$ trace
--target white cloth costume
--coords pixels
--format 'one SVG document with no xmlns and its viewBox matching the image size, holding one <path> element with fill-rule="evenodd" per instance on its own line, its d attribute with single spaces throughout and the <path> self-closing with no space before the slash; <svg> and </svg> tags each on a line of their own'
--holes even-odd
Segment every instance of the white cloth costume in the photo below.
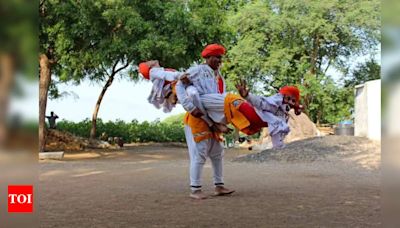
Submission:
<svg viewBox="0 0 400 228">
<path fill-rule="evenodd" d="M 149 71 L 150 79 L 153 84 L 152 89 L 148 98 L 149 103 L 153 104 L 157 109 L 163 108 L 163 111 L 166 113 L 171 112 L 175 105 L 175 104 L 169 102 L 165 97 L 169 92 L 172 92 L 171 84 L 164 85 L 166 81 L 170 81 L 170 82 L 179 80 L 183 73 L 176 71 L 168 71 L 161 67 L 154 67 Z M 198 97 L 198 93 L 194 86 L 188 86 L 186 89 L 187 99 L 190 99 L 195 106 L 200 108 L 203 113 L 206 113 Z M 209 126 L 212 126 L 213 122 L 207 115 L 200 117 L 206 121 Z"/>
<path fill-rule="evenodd" d="M 209 157 L 212 163 L 214 184 L 217 186 L 224 184 L 223 179 L 223 157 L 224 151 L 222 143 L 212 138 L 195 143 L 190 126 L 185 125 L 185 134 L 189 152 L 190 160 L 190 185 L 192 191 L 201 189 L 201 174 L 207 157 Z M 186 86 L 180 81 L 177 82 L 176 89 L 178 99 L 186 111 L 191 112 L 197 107 L 203 109 L 199 100 L 194 98 L 193 93 L 200 95 L 209 94 L 216 94 L 220 92 L 217 80 L 213 70 L 207 64 L 201 64 L 188 69 L 189 77 L 193 89 L 186 90 Z M 223 90 L 225 92 L 225 82 Z"/>
<path fill-rule="evenodd" d="M 283 104 L 283 95 L 279 93 L 269 97 L 258 96 L 250 94 L 245 99 L 254 107 L 256 112 L 263 121 L 268 123 L 268 127 L 270 135 L 272 140 L 273 148 L 284 148 L 284 143 L 283 141 L 285 137 L 290 131 L 288 123 L 289 113 L 290 108 L 288 104 Z"/>
<path fill-rule="evenodd" d="M 150 78 L 153 84 L 152 89 L 148 98 L 149 103 L 153 104 L 157 109 L 163 108 L 164 113 L 170 112 L 176 105 L 166 101 L 165 97 L 172 89 L 170 84 L 163 86 L 167 80 L 171 82 L 179 79 L 179 77 L 184 73 L 176 71 L 167 71 L 161 67 L 152 67 L 149 72 Z"/>
<path fill-rule="evenodd" d="M 283 95 L 278 93 L 272 96 L 266 97 L 249 94 L 246 100 L 253 106 L 255 110 L 258 115 L 263 121 L 268 123 L 269 134 L 270 134 L 274 148 L 280 148 L 284 147 L 283 141 L 285 137 L 290 131 L 289 125 L 287 124 L 289 115 L 288 112 L 289 107 L 287 104 L 283 104 Z M 196 93 L 194 88 L 189 88 L 186 90 L 190 91 L 190 96 L 195 100 L 200 100 L 205 110 L 210 117 L 214 122 L 227 124 L 224 113 L 224 102 L 226 94 L 206 94 L 200 95 Z"/>
</svg>

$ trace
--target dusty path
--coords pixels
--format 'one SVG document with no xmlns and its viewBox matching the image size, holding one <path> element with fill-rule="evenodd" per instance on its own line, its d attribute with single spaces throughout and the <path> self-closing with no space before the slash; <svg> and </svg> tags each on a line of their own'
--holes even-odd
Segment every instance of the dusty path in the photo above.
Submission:
<svg viewBox="0 0 400 228">
<path fill-rule="evenodd" d="M 41 227 L 376 227 L 380 226 L 380 170 L 367 170 L 352 162 L 330 161 L 320 161 L 309 163 L 286 163 L 270 162 L 258 164 L 230 162 L 233 158 L 249 151 L 231 149 L 226 151 L 225 162 L 225 183 L 237 191 L 234 195 L 227 197 L 215 197 L 202 201 L 188 199 L 188 157 L 185 148 L 156 145 L 130 147 L 122 152 L 110 152 L 78 154 L 68 154 L 65 161 L 48 161 L 40 163 L 40 215 Z M 204 190 L 208 193 L 212 194 L 211 169 L 208 161 L 204 174 Z"/>
</svg>

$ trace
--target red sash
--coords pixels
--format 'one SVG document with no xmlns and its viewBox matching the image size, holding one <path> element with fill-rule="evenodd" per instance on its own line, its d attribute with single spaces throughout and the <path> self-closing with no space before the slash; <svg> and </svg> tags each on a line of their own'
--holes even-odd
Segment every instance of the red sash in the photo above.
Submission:
<svg viewBox="0 0 400 228">
<path fill-rule="evenodd" d="M 268 127 L 268 123 L 263 121 L 258 115 L 255 111 L 254 107 L 252 106 L 247 102 L 244 102 L 240 105 L 239 110 L 246 118 L 250 123 L 250 126 L 242 130 L 245 134 L 250 135 L 254 134 L 260 131 L 262 127 Z"/>
</svg>

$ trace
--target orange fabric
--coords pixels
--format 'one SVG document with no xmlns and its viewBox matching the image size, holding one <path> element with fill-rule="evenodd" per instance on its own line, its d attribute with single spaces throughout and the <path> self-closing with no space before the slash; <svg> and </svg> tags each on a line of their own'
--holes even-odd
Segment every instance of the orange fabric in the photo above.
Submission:
<svg viewBox="0 0 400 228">
<path fill-rule="evenodd" d="M 221 135 L 211 131 L 209 127 L 205 121 L 203 119 L 195 117 L 188 112 L 187 112 L 184 117 L 184 124 L 185 124 L 191 127 L 192 132 L 194 139 L 195 142 L 199 142 L 203 140 L 213 138 L 219 141 L 222 141 L 221 136 Z"/>
<path fill-rule="evenodd" d="M 239 110 L 240 106 L 242 105 L 244 100 L 238 95 L 232 94 L 230 93 L 226 95 L 224 102 L 224 112 L 227 122 L 232 124 L 237 128 L 240 130 L 245 129 L 245 128 L 250 126 L 250 122 L 247 119 Z M 237 107 L 236 108 L 233 104 L 234 100 L 235 102 L 236 100 L 240 100 L 243 102 Z"/>
<path fill-rule="evenodd" d="M 209 44 L 211 45 L 207 45 L 202 52 L 201 55 L 204 58 L 206 58 L 210 56 L 219 56 L 224 55 L 226 51 L 224 47 L 222 45 L 216 44 Z"/>
<path fill-rule="evenodd" d="M 150 68 L 145 62 L 141 62 L 143 63 L 140 63 L 138 67 L 139 67 L 139 71 L 143 76 L 145 79 L 149 80 L 150 78 L 149 71 L 150 73 Z"/>
<path fill-rule="evenodd" d="M 299 102 L 300 98 L 300 90 L 295 86 L 285 86 L 281 88 L 279 92 L 280 93 L 283 95 L 291 96 L 295 97 L 296 101 Z"/>
</svg>

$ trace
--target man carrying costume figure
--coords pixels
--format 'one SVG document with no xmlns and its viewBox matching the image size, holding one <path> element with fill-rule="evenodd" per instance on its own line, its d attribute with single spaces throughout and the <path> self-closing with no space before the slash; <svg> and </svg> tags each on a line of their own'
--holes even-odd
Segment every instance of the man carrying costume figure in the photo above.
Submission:
<svg viewBox="0 0 400 228">
<path fill-rule="evenodd" d="M 191 197 L 198 199 L 206 198 L 201 191 L 201 172 L 207 156 L 212 160 L 214 174 L 214 182 L 217 195 L 229 194 L 233 192 L 223 187 L 222 176 L 222 156 L 223 152 L 213 140 L 219 141 L 219 136 L 217 132 L 228 132 L 226 125 L 230 123 L 243 132 L 249 135 L 259 132 L 261 128 L 268 126 L 274 148 L 284 148 L 283 140 L 290 130 L 287 123 L 289 109 L 294 108 L 297 115 L 301 113 L 302 106 L 299 104 L 300 92 L 295 86 L 286 86 L 281 88 L 278 94 L 268 97 L 261 97 L 249 94 L 245 80 L 235 85 L 241 96 L 224 92 L 225 88 L 224 81 L 218 70 L 221 63 L 221 57 L 226 52 L 222 46 L 214 44 L 206 47 L 201 55 L 206 59 L 206 63 L 190 68 L 186 74 L 161 68 L 156 60 L 139 64 L 139 70 L 145 78 L 152 80 L 153 86 L 149 101 L 159 108 L 161 103 L 164 107 L 170 107 L 169 112 L 176 103 L 177 96 L 188 113 L 185 117 L 185 131 L 191 162 L 190 174 L 191 184 Z M 207 143 L 201 142 L 205 140 L 211 141 Z M 173 90 L 176 84 L 177 91 Z M 211 148 L 216 144 L 216 148 Z"/>
<path fill-rule="evenodd" d="M 231 194 L 235 191 L 228 189 L 224 186 L 223 173 L 223 156 L 224 150 L 219 133 L 212 130 L 213 123 L 208 123 L 199 117 L 206 116 L 204 109 L 202 111 L 202 104 L 196 99 L 192 99 L 198 95 L 213 94 L 225 94 L 225 82 L 219 71 L 222 57 L 225 53 L 225 48 L 218 44 L 210 44 L 202 51 L 201 56 L 205 59 L 206 63 L 192 67 L 187 70 L 189 80 L 194 89 L 190 91 L 186 90 L 187 85 L 181 81 L 177 81 L 176 89 L 178 100 L 187 112 L 184 120 L 185 126 L 185 134 L 190 157 L 190 186 L 191 190 L 190 197 L 197 199 L 204 199 L 208 197 L 202 193 L 202 188 L 201 177 L 206 158 L 209 157 L 211 161 L 213 170 L 213 178 L 215 189 L 215 195 L 219 196 Z"/>
</svg>

